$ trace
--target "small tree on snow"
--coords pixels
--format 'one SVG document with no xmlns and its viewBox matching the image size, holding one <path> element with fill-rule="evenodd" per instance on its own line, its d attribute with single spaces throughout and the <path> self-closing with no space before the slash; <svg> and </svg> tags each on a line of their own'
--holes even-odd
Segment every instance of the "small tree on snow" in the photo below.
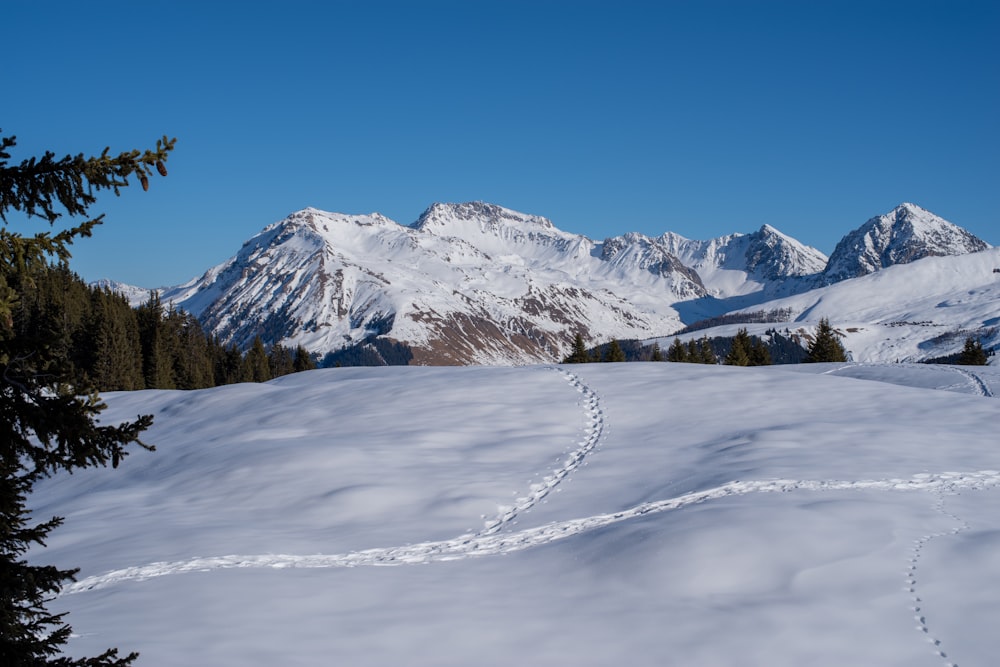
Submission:
<svg viewBox="0 0 1000 667">
<path fill-rule="evenodd" d="M 563 361 L 563 363 L 588 363 L 592 361 L 590 356 L 588 353 L 581 334 L 577 333 L 574 338 L 574 341 L 572 351 Z"/>
<path fill-rule="evenodd" d="M 751 341 L 746 328 L 740 328 L 732 341 L 731 347 L 724 360 L 724 365 L 745 366 L 750 365 Z"/>
<path fill-rule="evenodd" d="M 956 363 L 962 365 L 987 365 L 987 355 L 979 340 L 971 336 L 966 338 L 963 350 L 959 356 Z"/>
<path fill-rule="evenodd" d="M 830 324 L 828 318 L 822 318 L 819 323 L 814 340 L 808 349 L 808 353 L 804 361 L 808 363 L 823 362 L 847 362 L 845 349 Z"/>
<path fill-rule="evenodd" d="M 617 339 L 613 339 L 608 346 L 603 360 L 606 362 L 626 362 L 626 357 Z"/>
<path fill-rule="evenodd" d="M 688 361 L 688 356 L 686 348 L 679 338 L 675 338 L 668 348 L 667 355 L 667 360 L 673 362 L 684 362 Z"/>
</svg>

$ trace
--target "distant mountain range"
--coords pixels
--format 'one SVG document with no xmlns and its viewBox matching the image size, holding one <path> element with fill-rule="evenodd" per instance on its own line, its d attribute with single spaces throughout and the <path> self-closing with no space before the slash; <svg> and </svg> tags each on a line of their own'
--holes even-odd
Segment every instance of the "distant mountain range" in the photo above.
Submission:
<svg viewBox="0 0 1000 667">
<path fill-rule="evenodd" d="M 758 231 L 697 242 L 669 232 L 656 238 L 633 233 L 598 241 L 557 229 L 548 219 L 481 202 L 455 204 L 434 203 L 414 224 L 404 226 L 378 214 L 346 215 L 307 208 L 269 226 L 246 242 L 235 256 L 186 284 L 159 290 L 162 300 L 192 313 L 225 342 L 246 347 L 258 335 L 268 344 L 302 345 L 316 354 L 363 352 L 377 363 L 388 349 L 405 351 L 404 358 L 415 364 L 510 364 L 548 362 L 564 357 L 576 333 L 593 345 L 613 338 L 648 339 L 668 335 L 699 319 L 741 310 L 789 308 L 817 297 L 793 316 L 805 324 L 824 315 L 837 323 L 841 315 L 823 305 L 843 282 L 855 283 L 887 268 L 937 256 L 968 256 L 991 247 L 965 230 L 913 204 L 904 203 L 885 215 L 874 217 L 843 238 L 830 258 L 765 224 Z M 856 325 L 880 320 L 895 304 L 914 300 L 908 284 L 925 284 L 918 279 L 904 279 L 900 285 L 866 281 L 858 300 L 878 292 L 884 305 L 864 314 Z M 985 273 L 983 288 L 1000 283 L 991 266 L 1000 264 L 992 250 L 972 272 Z M 983 298 L 992 298 L 979 327 L 995 326 L 1000 303 L 988 289 Z M 106 281 L 136 301 L 148 296 L 149 291 Z M 915 355 L 934 356 L 918 346 Z"/>
</svg>

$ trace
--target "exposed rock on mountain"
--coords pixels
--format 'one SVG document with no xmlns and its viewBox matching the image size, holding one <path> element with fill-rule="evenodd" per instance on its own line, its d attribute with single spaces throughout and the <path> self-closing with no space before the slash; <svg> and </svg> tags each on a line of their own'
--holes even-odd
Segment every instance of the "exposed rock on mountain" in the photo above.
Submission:
<svg viewBox="0 0 1000 667">
<path fill-rule="evenodd" d="M 908 263 L 929 256 L 961 255 L 988 249 L 989 245 L 965 230 L 911 203 L 904 203 L 884 215 L 873 217 L 856 230 L 847 235 L 838 243 L 823 274 L 823 281 L 828 284 L 869 274 L 889 266 Z"/>
<path fill-rule="evenodd" d="M 300 343 L 315 352 L 323 353 L 362 344 L 377 335 L 410 345 L 414 363 L 519 363 L 560 358 L 577 332 L 593 343 L 612 337 L 638 337 L 652 329 L 677 329 L 682 323 L 670 303 L 706 293 L 696 274 L 668 254 L 648 243 L 637 242 L 637 250 L 560 231 L 546 219 L 483 203 L 434 204 L 412 226 L 402 226 L 380 215 L 351 216 L 306 209 L 275 223 L 247 242 L 235 257 L 186 285 L 166 291 L 163 297 L 194 313 L 223 340 L 245 346 L 258 334 L 268 342 Z"/>
</svg>

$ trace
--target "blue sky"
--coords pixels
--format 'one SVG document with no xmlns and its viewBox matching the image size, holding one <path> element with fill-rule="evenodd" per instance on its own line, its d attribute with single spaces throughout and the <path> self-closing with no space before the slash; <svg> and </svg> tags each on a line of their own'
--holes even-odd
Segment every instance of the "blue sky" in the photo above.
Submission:
<svg viewBox="0 0 1000 667">
<path fill-rule="evenodd" d="M 560 228 L 598 239 L 634 230 L 655 236 L 669 230 L 696 239 L 756 230 L 765 222 L 829 254 L 842 235 L 904 201 L 913 201 L 997 245 L 1000 238 L 1000 2 L 930 2 L 719 1 L 599 2 L 580 0 L 278 2 L 48 2 L 9 0 L 4 6 L 3 133 L 18 135 L 15 161 L 48 149 L 60 154 L 150 147 L 164 134 L 179 138 L 168 178 L 100 200 L 94 212 L 107 212 L 106 225 L 76 247 L 73 266 L 86 280 L 108 277 L 147 287 L 181 283 L 235 254 L 242 242 L 268 224 L 306 206 L 348 213 L 380 212 L 407 225 L 434 201 L 487 201 L 550 218 Z"/>
</svg>

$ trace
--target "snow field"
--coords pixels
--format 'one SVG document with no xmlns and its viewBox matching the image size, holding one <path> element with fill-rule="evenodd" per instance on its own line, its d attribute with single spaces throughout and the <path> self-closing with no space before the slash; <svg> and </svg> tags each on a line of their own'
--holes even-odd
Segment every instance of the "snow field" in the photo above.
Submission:
<svg viewBox="0 0 1000 667">
<path fill-rule="evenodd" d="M 1000 615 L 983 586 L 995 572 L 997 458 L 994 441 L 998 403 L 977 391 L 974 379 L 938 371 L 915 387 L 890 384 L 899 371 L 911 383 L 919 369 L 868 366 L 866 380 L 813 373 L 846 373 L 844 365 L 801 373 L 664 364 L 623 364 L 552 368 L 342 369 L 291 376 L 262 386 L 242 385 L 201 392 L 145 392 L 109 395 L 109 419 L 156 411 L 155 454 L 134 454 L 119 469 L 53 479 L 35 494 L 39 513 L 60 512 L 68 521 L 36 559 L 83 566 L 79 582 L 54 603 L 71 610 L 75 650 L 90 653 L 112 644 L 141 651 L 147 663 L 282 664 L 605 664 L 625 658 L 636 664 L 897 665 L 988 664 L 998 645 L 988 628 Z"/>
</svg>

